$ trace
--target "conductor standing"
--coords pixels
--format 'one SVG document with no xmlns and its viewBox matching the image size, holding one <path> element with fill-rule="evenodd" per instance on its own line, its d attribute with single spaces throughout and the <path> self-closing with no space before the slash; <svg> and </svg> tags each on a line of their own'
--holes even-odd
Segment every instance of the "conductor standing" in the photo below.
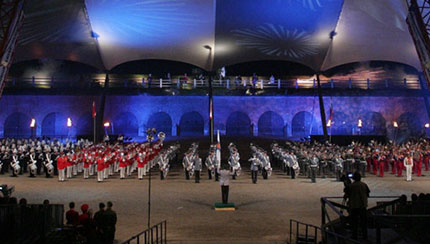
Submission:
<svg viewBox="0 0 430 244">
<path fill-rule="evenodd" d="M 229 187 L 229 181 L 231 173 L 227 168 L 225 165 L 219 173 L 220 177 L 220 181 L 222 196 L 222 202 L 223 204 L 227 204 L 228 203 Z"/>
</svg>

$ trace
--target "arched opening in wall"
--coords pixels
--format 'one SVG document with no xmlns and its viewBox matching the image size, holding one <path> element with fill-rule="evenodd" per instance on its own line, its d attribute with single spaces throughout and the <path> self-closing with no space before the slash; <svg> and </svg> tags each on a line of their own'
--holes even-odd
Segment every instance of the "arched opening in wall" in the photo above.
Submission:
<svg viewBox="0 0 430 244">
<path fill-rule="evenodd" d="M 346 114 L 342 112 L 334 111 L 333 115 L 332 128 L 328 128 L 328 130 L 329 134 L 334 135 L 351 135 L 352 133 L 353 124 L 351 123 L 350 119 Z"/>
<path fill-rule="evenodd" d="M 401 114 L 397 120 L 398 124 L 397 132 L 395 128 L 395 139 L 399 142 L 405 141 L 406 140 L 410 138 L 414 138 L 419 137 L 424 134 L 424 125 L 420 118 L 417 114 L 416 114 L 408 112 Z"/>
<path fill-rule="evenodd" d="M 57 112 L 53 112 L 46 115 L 42 122 L 42 128 L 41 135 L 46 137 L 59 139 L 60 138 L 67 137 L 68 133 L 67 122 L 67 117 L 62 114 Z"/>
<path fill-rule="evenodd" d="M 171 136 L 172 128 L 172 120 L 168 113 L 162 112 L 158 112 L 151 115 L 147 123 L 147 128 L 154 128 L 157 130 L 157 134 L 159 132 L 164 132 L 167 136 Z"/>
<path fill-rule="evenodd" d="M 131 137 L 135 137 L 138 136 L 138 132 L 139 128 L 138 121 L 135 115 L 130 112 L 123 112 L 116 116 L 112 124 L 112 128 L 113 134 L 121 134 L 125 136 Z"/>
<path fill-rule="evenodd" d="M 183 114 L 180 120 L 180 136 L 199 136 L 204 135 L 204 120 L 200 113 L 193 111 L 194 112 L 190 112 Z"/>
<path fill-rule="evenodd" d="M 386 127 L 386 121 L 382 114 L 378 112 L 368 112 L 363 116 L 362 120 L 363 126 L 362 124 L 361 134 L 366 135 L 385 135 L 387 134 Z"/>
<path fill-rule="evenodd" d="M 228 117 L 226 125 L 226 133 L 227 135 L 240 136 L 249 136 L 252 134 L 251 129 L 252 131 L 251 125 L 251 121 L 247 114 L 237 111 L 238 112 L 234 112 Z"/>
<path fill-rule="evenodd" d="M 293 118 L 292 123 L 292 135 L 295 137 L 308 137 L 308 136 L 317 134 L 318 130 L 316 121 L 313 115 L 309 112 L 305 111 L 301 111 L 296 114 Z"/>
<path fill-rule="evenodd" d="M 258 135 L 261 136 L 273 136 L 280 137 L 284 136 L 284 121 L 282 117 L 277 113 L 272 111 L 268 111 L 261 115 L 258 121 Z"/>
<path fill-rule="evenodd" d="M 86 137 L 91 137 L 93 134 L 93 119 L 91 113 L 88 112 L 80 116 L 76 125 L 76 133 L 79 138 L 81 136 Z"/>
<path fill-rule="evenodd" d="M 4 126 L 4 137 L 17 138 L 26 138 L 31 136 L 31 130 L 30 126 L 31 118 L 23 113 L 17 112 L 13 113 L 6 118 Z"/>
</svg>

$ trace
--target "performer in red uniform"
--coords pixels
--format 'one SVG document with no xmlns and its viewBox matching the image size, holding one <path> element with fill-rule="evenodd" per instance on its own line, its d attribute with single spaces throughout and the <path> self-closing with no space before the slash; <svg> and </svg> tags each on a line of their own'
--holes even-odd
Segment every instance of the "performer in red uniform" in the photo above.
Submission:
<svg viewBox="0 0 430 244">
<path fill-rule="evenodd" d="M 125 177 L 125 170 L 127 162 L 126 161 L 126 157 L 123 151 L 121 151 L 121 153 L 119 157 L 119 163 L 120 175 L 120 179 L 124 179 Z"/>
<path fill-rule="evenodd" d="M 382 155 L 379 160 L 379 177 L 384 177 L 384 173 L 386 162 L 386 156 L 384 155 Z"/>
<path fill-rule="evenodd" d="M 378 167 L 379 155 L 376 153 L 375 152 L 372 158 L 373 174 L 376 175 L 377 175 Z"/>
<path fill-rule="evenodd" d="M 430 154 L 429 150 L 427 149 L 424 155 L 424 161 L 425 171 L 428 171 L 429 170 L 429 166 Z"/>
<path fill-rule="evenodd" d="M 405 155 L 401 154 L 398 156 L 397 163 L 397 177 L 402 177 L 402 174 L 404 166 L 404 156 Z"/>
<path fill-rule="evenodd" d="M 141 180 L 143 179 L 144 173 L 144 167 L 146 163 L 145 160 L 145 154 L 146 156 L 145 152 L 141 152 L 143 153 L 139 153 L 137 158 L 136 161 L 137 159 L 138 175 L 138 179 Z"/>
<path fill-rule="evenodd" d="M 89 177 L 89 156 L 87 151 L 86 150 L 83 154 L 82 160 L 83 164 L 84 178 L 84 179 L 88 179 Z"/>
<path fill-rule="evenodd" d="M 421 177 L 422 171 L 422 167 L 423 157 L 421 153 L 420 155 L 417 159 L 416 161 L 414 158 L 414 165 L 416 165 L 416 170 L 418 178 L 420 175 Z"/>
<path fill-rule="evenodd" d="M 68 154 L 64 156 L 64 161 L 66 168 L 66 176 L 68 179 L 72 178 L 72 156 L 70 152 L 68 153 L 66 153 Z"/>
<path fill-rule="evenodd" d="M 65 181 L 65 168 L 66 166 L 64 160 L 64 155 L 63 151 L 60 151 L 60 155 L 57 159 L 57 165 L 59 180 L 61 182 Z"/>
<path fill-rule="evenodd" d="M 103 182 L 103 178 L 104 166 L 105 161 L 103 156 L 100 152 L 98 156 L 97 157 L 97 161 L 96 159 L 97 165 L 97 178 L 98 182 Z"/>
</svg>

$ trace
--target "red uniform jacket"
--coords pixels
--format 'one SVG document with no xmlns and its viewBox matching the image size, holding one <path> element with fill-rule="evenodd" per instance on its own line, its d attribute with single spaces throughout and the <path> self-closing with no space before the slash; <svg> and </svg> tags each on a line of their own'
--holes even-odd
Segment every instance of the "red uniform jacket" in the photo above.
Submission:
<svg viewBox="0 0 430 244">
<path fill-rule="evenodd" d="M 104 158 L 98 158 L 97 161 L 97 171 L 103 171 L 104 169 Z"/>
<path fill-rule="evenodd" d="M 58 157 L 57 162 L 57 166 L 58 170 L 62 170 L 66 167 L 64 161 L 63 157 Z"/>
</svg>

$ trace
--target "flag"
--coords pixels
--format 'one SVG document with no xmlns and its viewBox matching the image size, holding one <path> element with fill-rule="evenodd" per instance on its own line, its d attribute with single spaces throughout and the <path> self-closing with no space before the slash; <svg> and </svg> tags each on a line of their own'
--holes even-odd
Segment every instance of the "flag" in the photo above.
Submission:
<svg viewBox="0 0 430 244">
<path fill-rule="evenodd" d="M 217 136 L 216 153 L 216 166 L 217 164 L 219 168 L 221 165 L 221 150 L 220 137 L 219 130 L 217 130 Z"/>
<path fill-rule="evenodd" d="M 96 116 L 96 106 L 95 101 L 93 101 L 92 108 L 92 118 L 95 118 Z"/>
<path fill-rule="evenodd" d="M 333 108 L 332 103 L 330 106 L 329 119 L 331 121 L 333 121 Z"/>
</svg>

